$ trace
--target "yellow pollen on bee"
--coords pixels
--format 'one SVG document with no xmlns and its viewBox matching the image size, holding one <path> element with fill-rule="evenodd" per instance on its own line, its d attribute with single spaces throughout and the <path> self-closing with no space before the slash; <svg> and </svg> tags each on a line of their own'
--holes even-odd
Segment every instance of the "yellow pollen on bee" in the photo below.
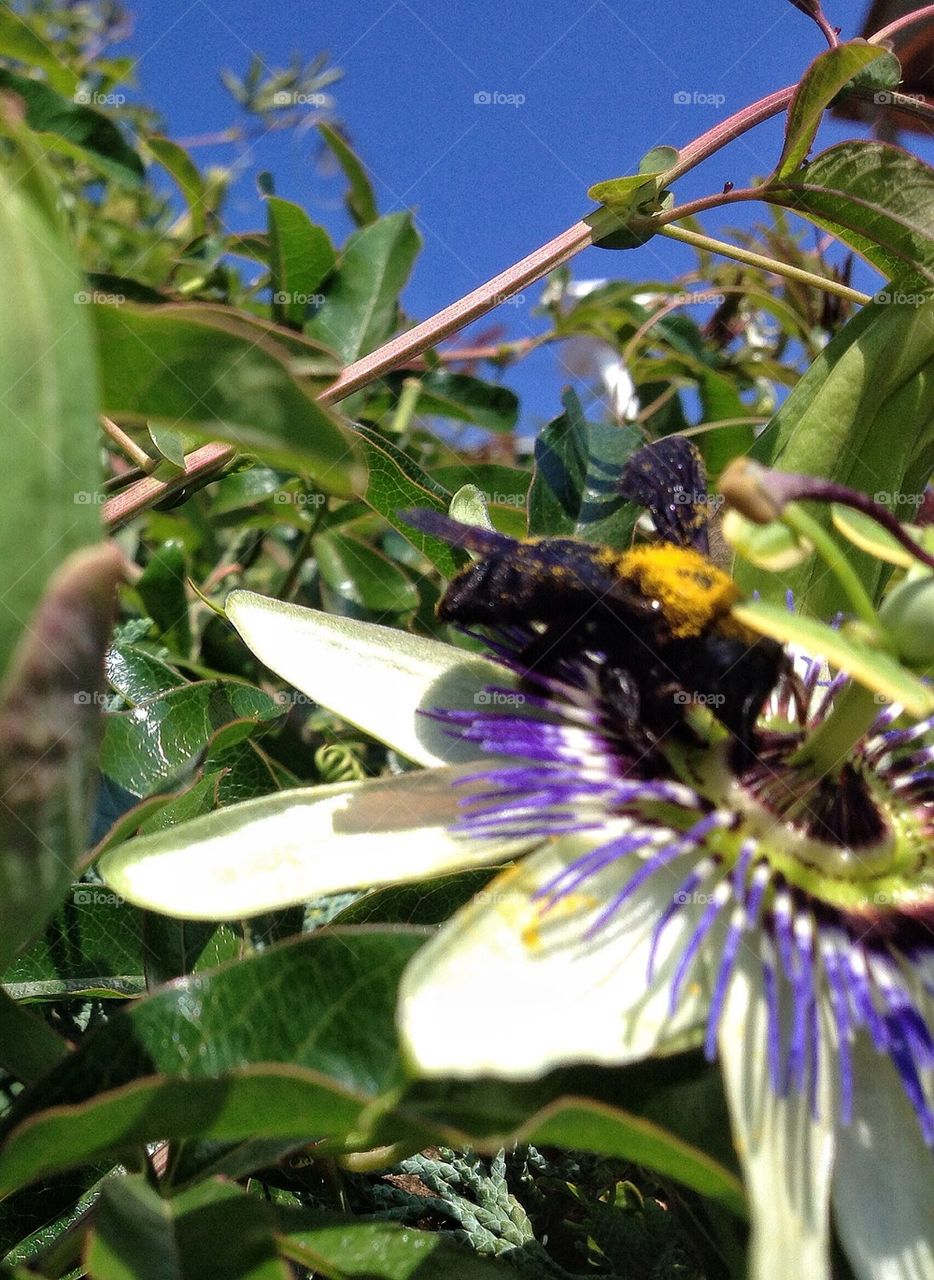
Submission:
<svg viewBox="0 0 934 1280">
<path fill-rule="evenodd" d="M 643 596 L 657 600 L 673 636 L 682 639 L 700 635 L 725 614 L 741 596 L 733 580 L 699 551 L 671 544 L 659 544 L 634 548 L 623 553 L 605 552 L 607 567 L 614 566 L 618 574 L 634 584 Z"/>
</svg>

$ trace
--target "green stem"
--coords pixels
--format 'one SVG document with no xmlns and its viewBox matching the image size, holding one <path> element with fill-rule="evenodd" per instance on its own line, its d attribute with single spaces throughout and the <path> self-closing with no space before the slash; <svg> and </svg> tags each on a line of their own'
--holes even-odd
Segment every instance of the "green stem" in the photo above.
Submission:
<svg viewBox="0 0 934 1280">
<path fill-rule="evenodd" d="M 314 516 L 304 532 L 294 553 L 290 564 L 276 593 L 276 598 L 283 601 L 290 600 L 296 587 L 302 566 L 310 554 L 312 541 L 327 510 L 327 503 L 318 506 Z"/>
<path fill-rule="evenodd" d="M 785 506 L 781 518 L 792 530 L 811 543 L 844 590 L 856 615 L 877 635 L 881 634 L 878 616 L 871 600 L 848 558 L 841 550 L 833 538 L 814 517 L 810 516 L 798 502 L 790 502 Z"/>
<path fill-rule="evenodd" d="M 833 774 L 850 755 L 854 746 L 863 738 L 881 710 L 878 697 L 872 690 L 852 680 L 839 696 L 832 711 L 806 740 L 796 753 L 791 762 L 794 766 L 802 767 L 820 777 Z"/>
<path fill-rule="evenodd" d="M 730 258 L 740 262 L 842 297 L 858 305 L 864 305 L 872 301 L 870 296 L 847 286 L 837 281 L 744 249 L 729 243 L 683 228 L 671 225 L 654 226 L 657 234 Z"/>
<path fill-rule="evenodd" d="M 416 377 L 408 377 L 403 380 L 400 396 L 397 407 L 391 423 L 391 430 L 400 440 L 405 437 L 421 393 L 421 380 Z"/>
</svg>

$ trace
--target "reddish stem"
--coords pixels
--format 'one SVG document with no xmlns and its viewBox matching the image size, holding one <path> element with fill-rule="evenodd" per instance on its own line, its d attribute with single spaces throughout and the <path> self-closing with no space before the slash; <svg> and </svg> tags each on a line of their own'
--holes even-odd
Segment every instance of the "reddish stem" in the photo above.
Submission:
<svg viewBox="0 0 934 1280">
<path fill-rule="evenodd" d="M 201 447 L 186 456 L 184 469 L 167 480 L 160 480 L 151 475 L 136 481 L 124 491 L 109 499 L 103 506 L 103 518 L 106 526 L 112 529 L 120 526 L 136 515 L 197 479 L 226 467 L 235 458 L 237 450 L 233 447 L 222 443 L 212 442 Z"/>
<path fill-rule="evenodd" d="M 878 44 L 889 39 L 898 32 L 922 19 L 934 19 L 934 4 L 932 4 L 904 15 L 868 37 L 869 44 Z"/>
</svg>

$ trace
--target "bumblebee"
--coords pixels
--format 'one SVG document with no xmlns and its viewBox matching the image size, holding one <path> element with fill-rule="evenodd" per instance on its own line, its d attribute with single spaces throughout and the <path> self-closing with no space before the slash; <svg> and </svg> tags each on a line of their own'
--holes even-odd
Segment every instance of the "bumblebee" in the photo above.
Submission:
<svg viewBox="0 0 934 1280">
<path fill-rule="evenodd" d="M 545 676 L 559 676 L 562 663 L 587 651 L 599 656 L 601 692 L 615 713 L 625 719 L 628 735 L 650 748 L 668 733 L 686 733 L 686 713 L 691 704 L 704 704 L 748 752 L 755 748 L 755 723 L 785 664 L 781 645 L 738 624 L 729 610 L 740 597 L 734 581 L 710 559 L 703 460 L 695 446 L 683 437 L 670 437 L 638 450 L 628 461 L 618 483 L 622 497 L 646 507 L 660 541 L 619 551 L 560 536 L 517 540 L 494 531 L 465 525 L 440 513 L 422 509 L 401 513 L 410 526 L 480 557 L 453 577 L 437 609 L 438 619 L 468 627 L 521 627 L 530 637 L 519 655 L 522 667 Z"/>
</svg>

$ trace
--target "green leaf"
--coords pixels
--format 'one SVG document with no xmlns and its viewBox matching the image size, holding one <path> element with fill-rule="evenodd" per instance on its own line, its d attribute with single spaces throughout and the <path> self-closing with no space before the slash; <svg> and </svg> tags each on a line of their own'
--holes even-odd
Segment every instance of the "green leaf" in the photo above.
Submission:
<svg viewBox="0 0 934 1280">
<path fill-rule="evenodd" d="M 581 1099 L 561 1099 L 522 1127 L 521 1139 L 537 1146 L 557 1146 L 598 1152 L 643 1165 L 664 1176 L 674 1178 L 704 1195 L 720 1202 L 740 1216 L 745 1216 L 745 1199 L 741 1183 L 738 1178 L 698 1148 L 676 1137 L 656 1123 L 617 1108 Z"/>
<path fill-rule="evenodd" d="M 576 393 L 569 391 L 562 397 L 566 412 L 544 429 L 535 444 L 535 470 L 529 493 L 529 533 L 547 535 L 573 535 L 589 541 L 621 548 L 629 546 L 637 513 L 619 494 L 618 479 L 622 466 L 631 453 L 643 443 L 641 435 L 632 428 L 590 423 L 585 419 Z"/>
<path fill-rule="evenodd" d="M 273 296 L 273 314 L 279 322 L 301 328 L 310 305 L 319 303 L 320 299 L 315 290 L 332 270 L 337 259 L 326 231 L 312 221 L 298 204 L 271 195 L 266 197 Z"/>
<path fill-rule="evenodd" d="M 660 146 L 652 149 L 643 157 L 637 174 L 604 181 L 594 185 L 587 191 L 590 197 L 617 215 L 618 225 L 608 233 L 601 228 L 594 242 L 597 247 L 609 249 L 626 249 L 639 246 L 651 238 L 654 231 L 635 231 L 630 228 L 629 221 L 633 214 L 650 214 L 662 208 L 666 199 L 665 187 L 668 171 L 678 162 L 679 154 L 675 148 Z"/>
<path fill-rule="evenodd" d="M 419 605 L 419 592 L 401 568 L 362 540 L 336 530 L 332 530 L 315 536 L 313 546 L 323 584 L 342 600 L 371 614 L 415 612 Z"/>
<path fill-rule="evenodd" d="M 333 930 L 279 946 L 203 976 L 181 980 L 123 1010 L 82 1041 L 78 1050 L 16 1103 L 7 1124 L 0 1165 L 0 1192 L 9 1192 L 52 1171 L 71 1167 L 146 1141 L 188 1137 L 223 1140 L 344 1137 L 356 1128 L 364 1108 L 375 1097 L 398 1088 L 403 1079 L 394 1020 L 395 994 L 401 970 L 424 940 L 424 932 L 374 928 L 363 930 Z"/>
<path fill-rule="evenodd" d="M 499 1263 L 483 1258 L 452 1240 L 449 1233 L 422 1231 L 390 1221 L 347 1220 L 303 1210 L 279 1210 L 278 1218 L 284 1254 L 320 1275 L 342 1280 L 419 1280 L 440 1277 L 449 1280 L 502 1280 L 517 1275 L 515 1268 L 508 1262 Z"/>
<path fill-rule="evenodd" d="M 534 535 L 572 535 L 579 515 L 587 468 L 588 426 L 579 400 L 574 390 L 567 390 L 562 397 L 565 412 L 546 426 L 535 441 L 535 468 L 529 492 L 529 532 Z"/>
<path fill-rule="evenodd" d="M 56 90 L 67 97 L 73 96 L 79 83 L 77 74 L 60 58 L 54 46 L 37 34 L 31 25 L 7 4 L 0 8 L 0 55 L 20 61 L 28 67 L 40 68 L 45 71 L 49 84 Z"/>
<path fill-rule="evenodd" d="M 333 126 L 321 121 L 317 126 L 323 138 L 340 165 L 349 183 L 349 190 L 345 201 L 349 213 L 358 226 L 364 226 L 377 221 L 378 214 L 374 192 L 364 166 L 339 132 Z"/>
<path fill-rule="evenodd" d="M 800 82 L 788 112 L 784 148 L 775 172 L 774 178 L 786 177 L 798 168 L 809 152 L 824 112 L 839 92 L 861 71 L 878 59 L 891 57 L 887 50 L 860 40 L 841 44 L 821 54 L 811 65 Z"/>
<path fill-rule="evenodd" d="M 343 248 L 338 265 L 325 290 L 325 302 L 306 326 L 306 333 L 338 351 L 347 365 L 374 349 L 391 336 L 397 324 L 398 295 L 406 282 L 421 244 L 408 213 L 398 213 L 386 216 L 354 233 Z"/>
<path fill-rule="evenodd" d="M 109 117 L 80 101 L 80 92 L 74 100 L 66 98 L 42 81 L 21 76 L 5 68 L 0 68 L 0 88 L 19 95 L 25 101 L 27 125 L 53 142 L 57 139 L 64 144 L 67 152 L 93 164 L 107 176 L 134 185 L 140 183 L 144 176 L 144 167 L 138 154 L 125 139 L 119 128 Z"/>
<path fill-rule="evenodd" d="M 234 722 L 244 721 L 244 732 L 252 725 L 274 720 L 282 715 L 283 707 L 258 689 L 236 681 L 211 680 L 197 682 L 168 692 L 128 711 L 108 715 L 101 755 L 101 770 L 133 795 L 147 796 L 192 768 L 217 729 Z"/>
<path fill-rule="evenodd" d="M 447 514 L 452 493 L 432 478 L 404 453 L 371 428 L 358 424 L 354 430 L 362 446 L 368 469 L 368 479 L 364 495 L 367 503 L 422 552 L 445 577 L 452 577 L 465 559 L 438 539 L 417 532 L 399 518 L 398 511 L 418 507 L 427 507 Z"/>
<path fill-rule="evenodd" d="M 894 657 L 851 638 L 844 630 L 833 628 L 815 619 L 791 612 L 779 605 L 764 600 L 733 607 L 733 612 L 737 619 L 762 634 L 771 636 L 784 644 L 800 645 L 809 654 L 823 657 L 834 667 L 845 672 L 858 682 L 888 700 L 902 704 L 909 715 L 920 717 L 930 716 L 934 709 L 934 692 L 920 679 L 901 665 Z"/>
<path fill-rule="evenodd" d="M 138 704 L 189 683 L 179 673 L 145 649 L 137 645 L 117 640 L 108 651 L 105 661 L 106 675 L 114 689 L 132 704 Z"/>
<path fill-rule="evenodd" d="M 158 546 L 136 584 L 136 589 L 142 599 L 145 609 L 159 628 L 161 639 L 183 657 L 191 651 L 192 639 L 189 617 L 189 606 L 186 592 L 187 572 L 187 559 L 182 543 L 170 540 Z"/>
<path fill-rule="evenodd" d="M 207 1275 L 223 1276 L 225 1280 L 289 1280 L 291 1269 L 279 1258 L 274 1232 L 275 1223 L 270 1207 L 238 1186 L 219 1179 L 202 1183 L 170 1199 L 165 1198 L 140 1175 L 109 1179 L 103 1186 L 85 1252 L 86 1274 L 93 1280 L 200 1280 Z"/>
<path fill-rule="evenodd" d="M 145 988 L 139 912 L 126 904 L 107 887 L 99 884 L 72 884 L 64 904 L 48 925 L 41 939 L 28 951 L 20 955 L 3 975 L 4 987 L 18 999 L 45 1000 L 79 996 L 124 998 L 141 993 Z"/>
<path fill-rule="evenodd" d="M 928 475 L 914 476 L 914 464 L 934 440 L 934 298 L 925 298 L 920 305 L 873 303 L 862 309 L 823 350 L 754 445 L 750 456 L 777 469 L 814 475 L 872 495 L 898 515 L 918 499 Z M 740 563 L 736 578 L 746 592 L 757 589 L 777 601 L 788 588 L 794 591 L 798 610 L 826 618 L 849 607 L 835 579 L 815 557 L 781 576 L 760 573 Z M 871 555 L 853 550 L 850 558 L 870 593 L 878 596 L 889 570 Z M 814 504 L 810 513 L 829 529 L 832 515 L 826 504 Z"/>
<path fill-rule="evenodd" d="M 6 568 L 0 624 L 0 673 L 8 663 L 13 646 L 41 596 L 50 573 L 70 551 L 97 541 L 102 536 L 97 498 L 100 475 L 97 377 L 90 308 L 81 304 L 83 284 L 77 270 L 73 248 L 60 220 L 45 160 L 26 135 L 15 136 L 11 160 L 0 169 L 0 374 L 4 404 L 3 466 L 0 481 L 0 561 Z"/>
<path fill-rule="evenodd" d="M 856 141 L 837 144 L 818 155 L 809 165 L 769 188 L 768 198 L 800 214 L 843 240 L 893 281 L 903 284 L 914 279 L 934 284 L 934 170 L 912 154 L 884 143 Z"/>
<path fill-rule="evenodd" d="M 289 348 L 220 307 L 199 304 L 171 305 L 150 309 L 127 304 L 117 307 L 99 305 L 92 308 L 98 331 L 105 411 L 119 420 L 152 421 L 179 426 L 204 439 L 223 440 L 255 452 L 273 464 L 308 473 L 325 491 L 351 497 L 362 479 L 353 438 L 342 422 L 316 399 L 306 380 L 295 374 L 296 360 Z"/>
<path fill-rule="evenodd" d="M 157 135 L 150 135 L 146 140 L 146 147 L 171 176 L 181 190 L 189 210 L 191 236 L 196 237 L 204 234 L 206 230 L 207 199 L 210 189 L 188 152 L 170 139 Z"/>
<path fill-rule="evenodd" d="M 180 470 L 184 469 L 185 463 L 185 449 L 184 438 L 182 434 L 166 427 L 151 425 L 147 429 L 151 441 L 161 458 L 167 461 Z"/>
<path fill-rule="evenodd" d="M 52 1069 L 67 1057 L 69 1050 L 68 1042 L 43 1020 L 17 1002 L 14 993 L 7 988 L 0 992 L 0 1066 L 15 1079 L 28 1085 Z"/>
</svg>

